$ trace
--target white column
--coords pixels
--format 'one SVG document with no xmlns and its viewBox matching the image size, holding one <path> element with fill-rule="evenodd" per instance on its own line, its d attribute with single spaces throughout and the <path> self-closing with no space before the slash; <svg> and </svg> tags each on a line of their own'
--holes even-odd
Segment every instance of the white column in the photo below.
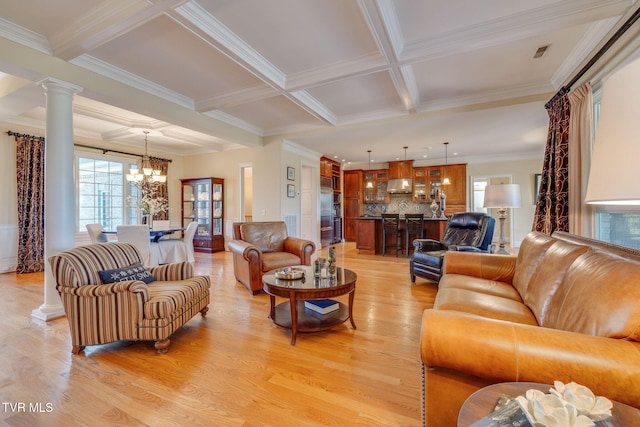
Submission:
<svg viewBox="0 0 640 427">
<path fill-rule="evenodd" d="M 32 318 L 47 321 L 64 315 L 64 310 L 56 288 L 56 284 L 47 258 L 74 246 L 75 224 L 75 188 L 73 175 L 74 163 L 73 118 L 72 107 L 74 94 L 80 91 L 80 87 L 55 79 L 49 78 L 40 83 L 45 90 L 46 98 L 45 161 L 45 201 L 44 242 L 45 246 L 44 303 L 31 313 Z"/>
</svg>

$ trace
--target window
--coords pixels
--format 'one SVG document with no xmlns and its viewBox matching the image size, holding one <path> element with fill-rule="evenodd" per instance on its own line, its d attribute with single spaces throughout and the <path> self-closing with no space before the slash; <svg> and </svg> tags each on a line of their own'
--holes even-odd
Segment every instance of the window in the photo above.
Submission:
<svg viewBox="0 0 640 427">
<path fill-rule="evenodd" d="M 120 160 L 82 154 L 77 157 L 77 183 L 78 193 L 77 198 L 78 202 L 77 209 L 77 232 L 85 232 L 87 224 L 96 223 L 102 224 L 103 228 L 109 230 L 115 230 L 118 225 L 132 223 L 137 223 L 137 210 L 127 202 L 128 195 L 137 198 L 137 189 L 134 185 L 127 182 L 125 178 L 125 172 L 130 166 L 124 162 Z"/>
<path fill-rule="evenodd" d="M 596 211 L 596 239 L 632 248 L 640 249 L 640 213 L 636 207 L 614 206 L 597 206 Z"/>
</svg>

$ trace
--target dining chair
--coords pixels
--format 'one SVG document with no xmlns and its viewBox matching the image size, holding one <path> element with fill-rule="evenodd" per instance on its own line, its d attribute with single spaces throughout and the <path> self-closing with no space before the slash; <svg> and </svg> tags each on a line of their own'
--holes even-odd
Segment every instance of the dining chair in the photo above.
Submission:
<svg viewBox="0 0 640 427">
<path fill-rule="evenodd" d="M 397 257 L 401 249 L 401 240 L 403 232 L 400 228 L 399 214 L 382 214 L 383 242 L 382 255 L 385 256 L 386 252 L 386 248 L 390 246 L 388 240 L 387 241 L 389 235 L 395 240 L 391 247 L 395 247 Z"/>
<path fill-rule="evenodd" d="M 184 234 L 184 237 L 179 239 L 175 238 L 160 239 L 158 242 L 159 254 L 159 260 L 160 264 L 164 264 L 187 261 L 193 264 L 195 262 L 193 240 L 198 226 L 198 222 L 190 222 L 187 227 Z"/>
<path fill-rule="evenodd" d="M 103 228 L 102 224 L 96 224 L 87 224 L 86 227 L 87 230 L 92 243 L 104 243 L 108 242 L 107 235 L 103 232 Z"/>
<path fill-rule="evenodd" d="M 404 215 L 405 223 L 405 256 L 409 256 L 410 245 L 412 246 L 413 241 L 410 237 L 415 236 L 415 238 L 424 239 L 424 213 L 408 213 Z"/>
<path fill-rule="evenodd" d="M 148 225 L 117 225 L 117 232 L 118 242 L 125 243 L 129 243 L 136 247 L 140 253 L 143 264 L 145 267 L 158 266 L 160 263 L 159 247 L 157 242 L 152 242 Z"/>
</svg>

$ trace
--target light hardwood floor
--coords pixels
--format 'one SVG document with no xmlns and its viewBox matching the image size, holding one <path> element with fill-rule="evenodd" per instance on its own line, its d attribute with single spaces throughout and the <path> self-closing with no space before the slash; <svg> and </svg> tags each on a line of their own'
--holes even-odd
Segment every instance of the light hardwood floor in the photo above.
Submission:
<svg viewBox="0 0 640 427">
<path fill-rule="evenodd" d="M 196 254 L 196 273 L 211 275 L 211 305 L 206 320 L 197 315 L 172 336 L 169 352 L 162 355 L 155 353 L 152 342 L 126 342 L 87 347 L 83 354 L 72 356 L 67 320 L 63 318 L 43 324 L 31 319 L 29 314 L 43 302 L 42 274 L 0 274 L 0 420 L 8 426 L 182 426 L 420 426 L 421 376 L 418 346 L 422 310 L 432 306 L 437 288 L 434 283 L 418 278 L 416 285 L 410 282 L 407 258 L 356 255 L 355 243 L 337 244 L 338 264 L 358 273 L 354 307 L 356 331 L 347 323 L 325 332 L 299 334 L 295 347 L 290 345 L 290 332 L 276 326 L 268 319 L 269 299 L 266 294 L 252 295 L 234 279 L 231 253 Z M 326 247 L 314 256 L 326 256 Z"/>
</svg>

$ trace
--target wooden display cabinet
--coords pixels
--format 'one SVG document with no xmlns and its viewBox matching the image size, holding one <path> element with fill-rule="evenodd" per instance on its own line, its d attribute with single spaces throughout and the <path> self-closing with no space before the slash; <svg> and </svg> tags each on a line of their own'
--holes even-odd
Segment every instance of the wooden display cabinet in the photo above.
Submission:
<svg viewBox="0 0 640 427">
<path fill-rule="evenodd" d="M 198 225 L 193 241 L 194 251 L 212 253 L 224 250 L 224 180 L 220 178 L 198 178 L 196 179 L 182 179 L 182 225 L 185 229 L 190 222 L 195 221 Z"/>
<path fill-rule="evenodd" d="M 387 168 L 382 170 L 375 170 L 365 171 L 363 174 L 364 179 L 363 186 L 364 203 L 368 203 L 389 202 L 389 195 L 387 192 L 388 179 L 389 175 Z M 368 186 L 370 182 L 372 186 Z"/>
</svg>

